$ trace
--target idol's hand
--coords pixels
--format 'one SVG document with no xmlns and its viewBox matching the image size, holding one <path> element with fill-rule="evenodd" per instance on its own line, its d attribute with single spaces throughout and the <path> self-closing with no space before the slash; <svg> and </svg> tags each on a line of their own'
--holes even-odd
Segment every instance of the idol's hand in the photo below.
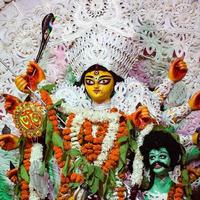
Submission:
<svg viewBox="0 0 200 200">
<path fill-rule="evenodd" d="M 192 140 L 193 144 L 198 145 L 200 148 L 200 127 L 198 127 L 192 135 Z"/>
<path fill-rule="evenodd" d="M 19 138 L 16 136 L 12 134 L 4 134 L 0 135 L 0 147 L 3 149 L 8 151 L 18 148 L 18 146 Z"/>
<path fill-rule="evenodd" d="M 8 173 L 6 174 L 9 179 L 14 183 L 17 183 L 17 176 L 18 170 L 19 169 L 16 168 L 12 169 L 6 172 Z"/>
<path fill-rule="evenodd" d="M 136 127 L 141 130 L 142 129 L 144 129 L 146 125 L 154 121 L 155 121 L 155 120 L 151 118 L 148 108 L 145 106 L 139 106 L 136 111 L 135 113 L 134 111 L 134 113 L 130 115 L 129 119 L 133 122 Z"/>
<path fill-rule="evenodd" d="M 168 76 L 171 81 L 176 82 L 177 82 L 183 79 L 186 74 L 188 70 L 187 65 L 183 59 L 184 58 L 176 58 L 175 60 L 171 62 L 169 69 Z"/>
<path fill-rule="evenodd" d="M 4 107 L 7 112 L 11 114 L 13 114 L 13 113 L 16 108 L 21 102 L 17 97 L 11 95 L 5 94 L 4 93 L 5 102 Z"/>
<path fill-rule="evenodd" d="M 20 75 L 16 77 L 15 82 L 17 88 L 21 91 L 25 93 L 30 93 L 31 92 L 28 85 L 29 85 L 28 76 L 26 75 Z"/>
<path fill-rule="evenodd" d="M 41 81 L 45 79 L 45 75 L 44 72 L 38 64 L 39 63 L 37 63 L 34 61 L 30 61 L 28 65 L 27 71 L 27 75 L 36 81 L 37 84 L 41 82 Z"/>
<path fill-rule="evenodd" d="M 45 79 L 45 75 L 43 71 L 38 64 L 34 61 L 30 61 L 28 65 L 27 70 L 25 75 L 21 75 L 16 77 L 15 82 L 16 85 L 19 90 L 25 93 L 30 93 L 32 89 L 33 91 L 37 89 L 37 85 L 43 80 Z"/>
<path fill-rule="evenodd" d="M 200 110 L 200 91 L 196 92 L 189 100 L 188 103 L 192 111 L 199 110 Z"/>
</svg>

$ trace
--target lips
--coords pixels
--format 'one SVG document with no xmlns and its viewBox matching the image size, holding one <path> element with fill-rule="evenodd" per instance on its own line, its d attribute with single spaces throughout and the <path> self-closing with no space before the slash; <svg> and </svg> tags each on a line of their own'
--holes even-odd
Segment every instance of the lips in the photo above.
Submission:
<svg viewBox="0 0 200 200">
<path fill-rule="evenodd" d="M 160 166 L 157 162 L 154 168 L 158 169 L 162 167 L 163 166 Z"/>
<path fill-rule="evenodd" d="M 97 94 L 101 91 L 99 90 L 93 90 L 94 93 Z"/>
</svg>

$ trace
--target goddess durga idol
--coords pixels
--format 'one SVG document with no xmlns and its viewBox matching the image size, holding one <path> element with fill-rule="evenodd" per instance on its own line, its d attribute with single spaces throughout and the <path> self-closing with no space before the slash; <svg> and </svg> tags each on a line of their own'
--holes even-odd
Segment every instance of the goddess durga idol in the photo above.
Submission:
<svg viewBox="0 0 200 200">
<path fill-rule="evenodd" d="M 154 126 L 177 123 L 191 112 L 200 109 L 200 92 L 196 93 L 183 105 L 162 111 L 161 106 L 172 88 L 177 82 L 183 79 L 187 72 L 187 65 L 182 58 L 174 58 L 169 65 L 168 75 L 161 85 L 157 86 L 153 92 L 136 80 L 127 76 L 134 63 L 134 51 L 131 47 L 132 41 L 116 35 L 109 34 L 117 40 L 123 40 L 122 47 L 115 46 L 116 42 L 112 44 L 105 40 L 99 40 L 97 33 L 92 41 L 93 32 L 89 32 L 84 36 L 76 39 L 68 52 L 68 59 L 73 72 L 76 77 L 77 82 L 73 85 L 68 82 L 60 83 L 56 85 L 47 82 L 42 66 L 34 61 L 30 61 L 24 74 L 17 76 L 15 82 L 18 89 L 30 96 L 24 102 L 17 98 L 10 95 L 5 95 L 5 108 L 13 117 L 14 122 L 21 133 L 20 137 L 10 134 L 0 135 L 1 147 L 6 150 L 20 148 L 20 160 L 19 166 L 11 169 L 7 174 L 11 181 L 18 186 L 17 194 L 20 200 L 36 199 L 110 199 L 115 200 L 131 199 L 131 187 L 142 185 L 144 169 L 141 154 L 138 149 L 142 144 L 144 136 L 151 132 Z M 181 142 L 187 140 L 192 144 L 198 144 L 198 135 L 194 134 L 193 137 L 182 138 Z M 194 158 L 200 154 L 196 151 Z M 56 163 L 49 162 L 54 159 Z M 35 98 L 36 93 L 39 97 Z"/>
</svg>

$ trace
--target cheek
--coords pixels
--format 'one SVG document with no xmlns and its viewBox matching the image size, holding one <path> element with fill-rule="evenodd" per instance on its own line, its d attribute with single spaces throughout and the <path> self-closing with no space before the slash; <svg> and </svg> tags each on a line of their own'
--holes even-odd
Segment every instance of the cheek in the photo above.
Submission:
<svg viewBox="0 0 200 200">
<path fill-rule="evenodd" d="M 110 96 L 112 94 L 113 88 L 113 87 L 109 85 L 105 87 L 102 87 L 102 92 L 103 92 L 105 96 Z"/>
<path fill-rule="evenodd" d="M 166 158 L 166 159 L 160 161 L 167 165 L 169 166 L 170 164 L 170 158 Z"/>
<path fill-rule="evenodd" d="M 85 89 L 89 96 L 93 94 L 92 93 L 93 89 L 92 88 L 94 87 L 90 86 L 85 86 Z"/>
<path fill-rule="evenodd" d="M 149 163 L 150 165 L 154 163 L 155 160 L 149 160 Z"/>
<path fill-rule="evenodd" d="M 111 81 L 108 85 L 104 86 L 104 89 L 102 89 L 110 95 L 112 92 L 114 88 L 114 83 Z"/>
</svg>

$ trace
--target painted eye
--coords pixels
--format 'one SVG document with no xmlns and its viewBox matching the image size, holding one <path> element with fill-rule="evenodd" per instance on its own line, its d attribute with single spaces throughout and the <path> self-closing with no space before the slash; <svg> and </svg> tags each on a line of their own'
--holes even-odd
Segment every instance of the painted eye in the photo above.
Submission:
<svg viewBox="0 0 200 200">
<path fill-rule="evenodd" d="M 99 84 L 106 85 L 110 83 L 111 79 L 103 79 L 99 81 Z"/>
<path fill-rule="evenodd" d="M 151 155 L 153 156 L 149 156 L 150 161 L 151 160 L 154 160 L 155 158 L 155 156 Z"/>
<path fill-rule="evenodd" d="M 96 83 L 94 81 L 90 79 L 86 79 L 85 82 L 87 85 L 94 85 Z"/>
<path fill-rule="evenodd" d="M 159 156 L 161 160 L 162 159 L 166 159 L 167 156 L 163 154 Z"/>
</svg>

